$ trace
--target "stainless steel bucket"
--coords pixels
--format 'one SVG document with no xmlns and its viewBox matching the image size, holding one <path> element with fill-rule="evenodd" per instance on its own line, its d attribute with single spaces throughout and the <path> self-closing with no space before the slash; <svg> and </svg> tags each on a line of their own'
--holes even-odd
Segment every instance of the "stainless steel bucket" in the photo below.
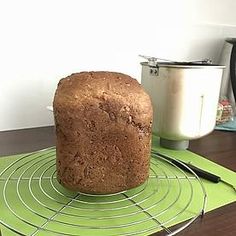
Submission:
<svg viewBox="0 0 236 236">
<path fill-rule="evenodd" d="M 217 107 L 219 96 L 222 75 L 224 66 L 210 64 L 178 63 L 155 63 L 141 62 L 142 67 L 141 84 L 151 97 L 153 106 L 154 114 L 153 132 L 160 136 L 160 142 L 162 146 L 173 149 L 187 149 L 189 140 L 199 138 L 211 132 L 214 128 L 216 119 Z"/>
</svg>

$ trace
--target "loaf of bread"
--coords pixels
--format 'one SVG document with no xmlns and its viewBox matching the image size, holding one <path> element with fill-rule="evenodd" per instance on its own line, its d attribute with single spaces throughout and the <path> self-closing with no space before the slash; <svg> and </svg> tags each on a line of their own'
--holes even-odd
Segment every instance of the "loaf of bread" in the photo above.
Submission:
<svg viewBox="0 0 236 236">
<path fill-rule="evenodd" d="M 103 194 L 114 193 L 133 188 L 142 184 L 146 181 L 149 175 L 149 168 L 151 141 L 151 129 L 153 112 L 151 102 L 148 95 L 137 81 L 129 76 L 121 73 L 111 72 L 80 72 L 72 75 L 60 80 L 55 95 L 53 105 L 56 130 L 56 156 L 57 178 L 59 182 L 65 187 L 72 190 L 86 193 Z"/>
</svg>

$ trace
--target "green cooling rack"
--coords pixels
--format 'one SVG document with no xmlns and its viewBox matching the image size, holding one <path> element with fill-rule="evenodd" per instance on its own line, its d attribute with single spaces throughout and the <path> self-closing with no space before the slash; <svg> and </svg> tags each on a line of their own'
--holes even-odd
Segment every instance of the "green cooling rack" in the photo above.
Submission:
<svg viewBox="0 0 236 236">
<path fill-rule="evenodd" d="M 4 228 L 8 233 L 5 235 L 35 235 L 39 236 L 50 235 L 69 235 L 73 236 L 82 235 L 108 236 L 127 235 L 148 235 L 161 230 L 167 233 L 165 235 L 173 235 L 179 232 L 188 226 L 204 213 L 206 202 L 206 193 L 202 183 L 194 173 L 187 174 L 170 162 L 152 154 L 149 178 L 147 182 L 137 188 L 115 194 L 103 195 L 95 195 L 71 192 L 62 187 L 57 181 L 56 177 L 55 156 L 55 147 L 48 149 L 7 159 L 0 166 L 0 222 Z M 184 220 L 186 222 L 173 231 L 169 227 Z"/>
</svg>

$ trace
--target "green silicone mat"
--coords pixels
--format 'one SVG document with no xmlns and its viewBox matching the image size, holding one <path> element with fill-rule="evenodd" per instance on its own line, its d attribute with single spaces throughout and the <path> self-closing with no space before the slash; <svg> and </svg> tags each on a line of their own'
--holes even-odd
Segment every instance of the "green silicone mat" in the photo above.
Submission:
<svg viewBox="0 0 236 236">
<path fill-rule="evenodd" d="M 1 231 L 3 236 L 19 235 L 101 235 L 105 236 L 126 235 L 147 235 L 164 229 L 167 233 L 172 234 L 168 227 L 187 220 L 188 224 L 200 215 L 204 204 L 204 188 L 208 197 L 207 211 L 220 207 L 236 200 L 236 194 L 227 186 L 221 183 L 215 184 L 205 181 L 200 182 L 196 176 L 186 173 L 159 157 L 153 156 L 151 160 L 150 178 L 145 184 L 137 188 L 118 194 L 102 196 L 87 195 L 71 192 L 62 187 L 56 180 L 55 163 L 55 148 L 45 150 L 33 153 L 0 158 L 0 213 Z M 173 151 L 160 148 L 158 139 L 153 136 L 153 149 L 176 158 L 186 161 L 190 161 L 195 165 L 218 174 L 226 181 L 235 184 L 236 174 L 189 151 Z"/>
</svg>

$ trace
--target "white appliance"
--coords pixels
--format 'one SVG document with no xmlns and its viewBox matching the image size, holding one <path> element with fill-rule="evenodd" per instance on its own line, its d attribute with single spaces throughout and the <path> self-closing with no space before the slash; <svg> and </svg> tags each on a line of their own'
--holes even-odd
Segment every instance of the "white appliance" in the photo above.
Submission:
<svg viewBox="0 0 236 236">
<path fill-rule="evenodd" d="M 153 57 L 146 57 L 149 62 L 141 62 L 142 68 L 141 83 L 144 88 L 149 94 L 152 101 L 154 113 L 153 128 L 153 132 L 157 134 L 160 138 L 160 142 L 161 146 L 172 149 L 187 149 L 190 140 L 199 138 L 209 133 L 214 129 L 215 125 L 218 101 L 221 83 L 222 74 L 224 66 L 210 64 L 206 61 L 194 62 L 158 62 L 158 59 Z"/>
</svg>

